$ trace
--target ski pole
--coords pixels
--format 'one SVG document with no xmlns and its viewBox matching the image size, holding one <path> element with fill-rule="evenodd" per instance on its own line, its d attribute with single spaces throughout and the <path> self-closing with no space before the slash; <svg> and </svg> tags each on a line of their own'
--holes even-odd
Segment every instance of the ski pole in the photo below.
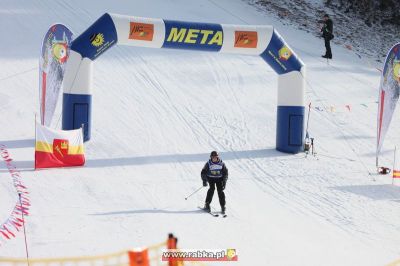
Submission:
<svg viewBox="0 0 400 266">
<path fill-rule="evenodd" d="M 202 186 L 196 190 L 189 195 L 190 196 L 185 197 L 185 201 L 186 200 L 193 195 L 199 191 L 204 187 Z"/>
<path fill-rule="evenodd" d="M 309 121 L 310 115 L 311 105 L 311 101 L 309 104 L 308 113 L 307 121 L 306 132 L 307 137 L 308 135 Z"/>
<path fill-rule="evenodd" d="M 315 155 L 314 148 L 314 138 L 311 138 L 311 145 L 312 151 L 312 155 Z"/>
</svg>

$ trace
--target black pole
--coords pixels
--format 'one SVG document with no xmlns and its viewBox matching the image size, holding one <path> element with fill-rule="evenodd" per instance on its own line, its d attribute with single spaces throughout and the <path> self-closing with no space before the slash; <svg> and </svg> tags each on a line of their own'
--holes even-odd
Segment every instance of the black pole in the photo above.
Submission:
<svg viewBox="0 0 400 266">
<path fill-rule="evenodd" d="M 184 200 L 186 200 L 193 195 L 203 188 L 203 186 L 202 186 L 196 190 L 188 196 L 184 198 L 186 199 Z"/>
<path fill-rule="evenodd" d="M 311 145 L 312 151 L 312 155 L 315 155 L 314 150 L 314 138 L 311 138 Z"/>
</svg>

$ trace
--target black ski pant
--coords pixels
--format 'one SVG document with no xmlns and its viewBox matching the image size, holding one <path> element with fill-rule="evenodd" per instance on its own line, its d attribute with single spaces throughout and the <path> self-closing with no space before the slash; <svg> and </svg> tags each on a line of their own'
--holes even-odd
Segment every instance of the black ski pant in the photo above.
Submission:
<svg viewBox="0 0 400 266">
<path fill-rule="evenodd" d="M 216 178 L 215 180 L 210 178 L 208 178 L 209 188 L 207 194 L 206 200 L 205 202 L 209 204 L 212 202 L 213 194 L 214 196 L 215 187 L 216 185 L 218 194 L 219 200 L 219 204 L 220 202 L 221 207 L 225 207 L 225 195 L 223 189 L 223 178 Z"/>
<path fill-rule="evenodd" d="M 330 38 L 326 37 L 324 38 L 326 51 L 325 56 L 328 58 L 332 58 L 332 53 L 330 43 Z"/>
</svg>

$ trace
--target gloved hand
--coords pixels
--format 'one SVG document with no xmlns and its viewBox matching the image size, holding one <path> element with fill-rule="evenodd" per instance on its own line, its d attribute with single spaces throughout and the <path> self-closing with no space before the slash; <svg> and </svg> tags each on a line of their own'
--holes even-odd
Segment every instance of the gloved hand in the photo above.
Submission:
<svg viewBox="0 0 400 266">
<path fill-rule="evenodd" d="M 227 181 L 225 178 L 222 183 L 222 190 L 225 190 L 226 185 Z"/>
<path fill-rule="evenodd" d="M 203 180 L 203 187 L 206 187 L 207 185 L 207 181 L 205 180 Z"/>
</svg>

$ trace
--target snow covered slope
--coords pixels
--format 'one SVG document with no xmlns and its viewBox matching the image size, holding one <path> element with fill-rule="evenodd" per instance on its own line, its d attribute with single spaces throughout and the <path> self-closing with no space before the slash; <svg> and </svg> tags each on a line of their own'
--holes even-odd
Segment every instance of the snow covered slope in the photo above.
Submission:
<svg viewBox="0 0 400 266">
<path fill-rule="evenodd" d="M 284 25 L 242 1 L 222 0 L 205 0 L 67 1 L 38 0 L 25 2 L 4 0 L 0 3 L 0 143 L 7 146 L 31 194 L 31 215 L 26 219 L 30 257 L 93 255 L 161 242 L 170 231 L 178 235 L 181 248 L 237 248 L 240 260 L 234 265 L 383 265 L 400 257 L 400 188 L 391 186 L 390 176 L 374 176 L 375 122 L 379 72 L 343 48 L 333 46 L 334 59 L 329 66 L 320 56 L 324 52 L 322 40 Z M 260 57 L 126 47 L 115 47 L 96 61 L 94 94 L 92 139 L 86 147 L 88 161 L 84 168 L 33 171 L 34 112 L 38 112 L 38 56 L 43 35 L 51 24 L 57 22 L 65 23 L 78 35 L 105 12 L 192 21 L 238 24 L 273 24 L 307 65 L 307 100 L 316 108 L 311 111 L 310 132 L 315 139 L 316 156 L 290 155 L 275 151 L 275 130 L 277 77 Z M 226 188 L 228 219 L 217 219 L 199 212 L 197 206 L 204 204 L 206 189 L 185 201 L 185 197 L 201 185 L 200 171 L 212 149 L 219 150 L 230 171 L 230 177 Z M 0 162 L 0 222 L 7 218 L 15 204 L 17 197 L 5 165 Z M 394 145 L 399 142 L 400 119 L 397 113 L 384 145 L 382 162 L 390 167 Z M 17 237 L 1 243 L 0 256 L 24 257 L 23 233 L 18 233 Z M 212 207 L 219 208 L 215 194 Z"/>
</svg>

